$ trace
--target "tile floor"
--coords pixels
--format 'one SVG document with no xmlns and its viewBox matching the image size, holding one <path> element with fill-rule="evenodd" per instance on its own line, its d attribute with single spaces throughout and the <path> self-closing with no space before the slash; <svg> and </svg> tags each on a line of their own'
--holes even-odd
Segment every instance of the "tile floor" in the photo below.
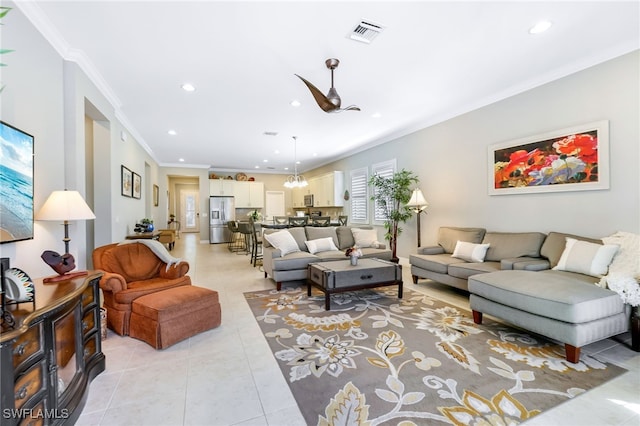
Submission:
<svg viewBox="0 0 640 426">
<path fill-rule="evenodd" d="M 224 244 L 213 245 L 201 243 L 195 234 L 182 234 L 171 254 L 189 261 L 191 268 L 189 273 L 194 284 L 218 291 L 222 307 L 222 325 L 164 350 L 157 351 L 141 341 L 109 332 L 102 346 L 106 357 L 106 370 L 91 382 L 87 403 L 77 425 L 305 425 L 304 421 L 284 378 L 243 296 L 243 292 L 274 288 L 274 282 L 249 264 L 249 256 L 230 253 Z M 526 424 L 532 425 L 615 425 L 640 426 L 640 354 L 630 350 L 623 340 L 629 340 L 628 333 L 619 340 L 608 339 L 585 347 L 584 351 L 630 370 L 624 375 L 538 416 Z M 427 293 L 468 310 L 468 297 L 462 292 L 435 283 L 412 285 L 408 265 L 404 270 L 405 288 Z"/>
</svg>

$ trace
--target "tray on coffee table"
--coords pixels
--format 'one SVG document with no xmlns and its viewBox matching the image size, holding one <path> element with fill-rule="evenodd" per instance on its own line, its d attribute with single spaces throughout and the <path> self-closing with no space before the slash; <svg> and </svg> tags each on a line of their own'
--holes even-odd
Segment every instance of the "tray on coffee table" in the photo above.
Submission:
<svg viewBox="0 0 640 426">
<path fill-rule="evenodd" d="M 307 293 L 311 297 L 311 287 L 314 286 L 320 289 L 325 295 L 325 309 L 330 311 L 330 294 L 385 286 L 398 285 L 398 298 L 402 298 L 403 285 L 401 265 L 374 258 L 360 259 L 357 265 L 351 265 L 349 260 L 332 261 L 308 264 Z"/>
</svg>

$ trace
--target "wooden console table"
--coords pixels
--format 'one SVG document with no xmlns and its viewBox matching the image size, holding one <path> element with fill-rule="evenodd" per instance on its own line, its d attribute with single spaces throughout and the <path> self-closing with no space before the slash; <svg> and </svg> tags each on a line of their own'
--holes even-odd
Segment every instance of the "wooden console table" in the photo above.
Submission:
<svg viewBox="0 0 640 426">
<path fill-rule="evenodd" d="M 42 279 L 35 280 L 35 307 L 29 302 L 10 308 L 15 320 L 15 328 L 2 330 L 0 334 L 0 424 L 9 426 L 18 425 L 73 425 L 80 415 L 87 398 L 89 383 L 105 369 L 105 357 L 101 350 L 99 299 L 99 282 L 102 272 L 90 272 L 87 276 L 50 284 L 43 284 Z"/>
<path fill-rule="evenodd" d="M 161 231 L 157 230 L 153 230 L 155 231 L 148 232 L 144 232 L 131 234 L 124 237 L 128 240 L 139 239 L 149 239 L 158 240 L 161 233 Z"/>
</svg>

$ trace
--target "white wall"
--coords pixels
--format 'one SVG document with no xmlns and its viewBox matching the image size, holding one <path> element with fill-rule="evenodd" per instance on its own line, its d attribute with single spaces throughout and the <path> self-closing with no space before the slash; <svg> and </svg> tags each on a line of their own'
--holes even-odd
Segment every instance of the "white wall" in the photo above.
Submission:
<svg viewBox="0 0 640 426">
<path fill-rule="evenodd" d="M 152 203 L 147 194 L 152 192 L 145 190 L 158 180 L 158 168 L 156 163 L 129 133 L 126 142 L 119 139 L 124 127 L 116 117 L 115 109 L 83 72 L 76 63 L 67 61 L 45 40 L 14 3 L 4 1 L 3 5 L 14 8 L 3 18 L 2 33 L 2 47 L 15 51 L 3 56 L 2 82 L 5 86 L 0 98 L 2 120 L 31 134 L 35 137 L 34 178 L 34 208 L 36 213 L 52 191 L 63 189 L 77 190 L 84 195 L 87 190 L 86 170 L 95 171 L 93 209 L 97 217 L 94 226 L 110 228 L 106 234 L 101 227 L 95 234 L 95 244 L 100 245 L 121 240 L 145 214 L 147 205 Z M 34 239 L 25 241 L 0 245 L 0 256 L 11 258 L 11 265 L 23 269 L 33 278 L 52 275 L 53 271 L 39 258 L 44 250 L 64 251 L 63 230 L 59 223 L 36 221 L 34 225 Z M 78 269 L 84 269 L 92 263 L 88 260 L 93 248 L 87 245 L 86 226 L 81 222 L 70 225 L 70 252 L 74 255 Z M 120 196 L 120 167 L 122 163 L 143 177 L 142 200 Z M 87 164 L 85 146 L 87 116 L 101 120 L 98 141 L 93 148 L 95 154 L 94 165 Z M 144 178 L 147 164 L 149 179 Z M 149 208 L 153 214 L 157 208 Z"/>
<path fill-rule="evenodd" d="M 600 238 L 619 230 L 638 233 L 640 229 L 640 130 L 639 71 L 640 55 L 638 51 L 608 62 L 422 130 L 305 174 L 310 176 L 330 170 L 350 170 L 397 157 L 397 166 L 414 172 L 419 176 L 421 188 L 430 205 L 421 222 L 423 246 L 434 242 L 438 227 L 447 225 L 460 226 L 478 226 L 497 231 L 560 231 Z M 487 194 L 487 147 L 492 144 L 548 132 L 600 120 L 610 120 L 610 190 L 491 196 Z M 405 225 L 399 246 L 399 256 L 406 257 L 416 249 L 415 217 Z"/>
</svg>

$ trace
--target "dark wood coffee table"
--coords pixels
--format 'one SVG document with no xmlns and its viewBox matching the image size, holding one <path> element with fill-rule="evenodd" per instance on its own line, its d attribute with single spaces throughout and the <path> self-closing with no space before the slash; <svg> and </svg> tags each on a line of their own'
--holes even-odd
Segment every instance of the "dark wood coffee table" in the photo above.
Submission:
<svg viewBox="0 0 640 426">
<path fill-rule="evenodd" d="M 311 297 L 311 287 L 315 286 L 325 293 L 325 310 L 330 311 L 330 294 L 385 286 L 398 285 L 398 298 L 402 298 L 403 286 L 401 265 L 387 261 L 374 258 L 368 259 L 359 259 L 358 265 L 352 266 L 349 260 L 332 261 L 308 264 L 307 287 L 307 294 Z"/>
</svg>

